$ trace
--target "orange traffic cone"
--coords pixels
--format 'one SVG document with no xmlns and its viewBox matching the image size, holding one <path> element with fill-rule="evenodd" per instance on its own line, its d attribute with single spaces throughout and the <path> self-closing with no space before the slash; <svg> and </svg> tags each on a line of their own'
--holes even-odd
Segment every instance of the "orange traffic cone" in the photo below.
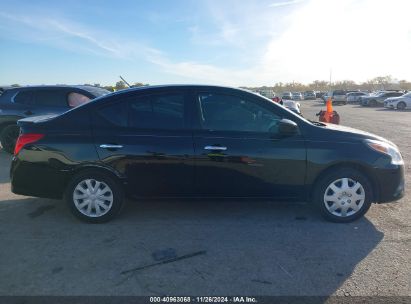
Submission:
<svg viewBox="0 0 411 304">
<path fill-rule="evenodd" d="M 326 102 L 326 112 L 324 116 L 326 122 L 330 122 L 331 120 L 332 115 L 333 117 L 333 112 L 332 101 L 331 97 L 329 97 Z"/>
<path fill-rule="evenodd" d="M 326 104 L 327 112 L 328 113 L 330 114 L 333 113 L 332 100 L 330 96 L 327 100 Z"/>
</svg>

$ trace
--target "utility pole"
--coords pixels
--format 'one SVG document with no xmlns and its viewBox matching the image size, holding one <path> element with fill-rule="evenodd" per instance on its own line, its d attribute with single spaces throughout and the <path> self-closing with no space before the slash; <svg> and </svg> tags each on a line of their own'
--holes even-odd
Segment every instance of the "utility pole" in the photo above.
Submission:
<svg viewBox="0 0 411 304">
<path fill-rule="evenodd" d="M 329 76 L 330 74 L 329 87 L 329 91 L 331 91 L 332 76 L 332 68 L 330 68 L 330 72 Z"/>
</svg>

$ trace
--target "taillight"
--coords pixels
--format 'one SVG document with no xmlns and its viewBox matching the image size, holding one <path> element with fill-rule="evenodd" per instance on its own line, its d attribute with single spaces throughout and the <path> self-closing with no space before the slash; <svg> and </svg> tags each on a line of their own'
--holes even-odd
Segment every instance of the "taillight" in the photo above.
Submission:
<svg viewBox="0 0 411 304">
<path fill-rule="evenodd" d="M 30 133 L 26 133 L 28 134 L 20 134 L 20 135 L 17 140 L 16 143 L 14 151 L 14 155 L 17 155 L 19 152 L 25 145 L 36 142 L 37 141 L 44 137 L 44 134 Z"/>
</svg>

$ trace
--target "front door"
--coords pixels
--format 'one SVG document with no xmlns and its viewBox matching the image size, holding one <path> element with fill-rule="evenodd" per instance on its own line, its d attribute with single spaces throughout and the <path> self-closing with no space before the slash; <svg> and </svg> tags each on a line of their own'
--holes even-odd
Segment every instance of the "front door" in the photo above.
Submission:
<svg viewBox="0 0 411 304">
<path fill-rule="evenodd" d="M 194 131 L 194 138 L 196 161 L 196 188 L 199 195 L 204 196 L 233 197 L 264 197 L 287 198 L 301 198 L 304 192 L 304 186 L 306 166 L 306 152 L 304 138 L 300 135 L 285 137 L 280 136 L 277 125 L 282 118 L 279 109 L 269 101 L 261 98 L 252 98 L 247 95 L 231 95 L 218 92 L 198 92 L 194 97 L 197 103 L 198 129 Z"/>
</svg>

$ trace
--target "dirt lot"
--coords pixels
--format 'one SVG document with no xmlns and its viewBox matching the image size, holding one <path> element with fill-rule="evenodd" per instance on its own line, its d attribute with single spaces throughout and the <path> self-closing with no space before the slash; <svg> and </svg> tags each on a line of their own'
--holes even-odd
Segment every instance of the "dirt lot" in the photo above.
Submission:
<svg viewBox="0 0 411 304">
<path fill-rule="evenodd" d="M 183 202 L 179 201 L 149 202 L 131 202 L 115 221 L 102 225 L 84 224 L 72 217 L 66 207 L 59 201 L 23 197 L 11 194 L 8 175 L 10 156 L 0 151 L 0 295 L 239 295 L 411 295 L 411 197 L 409 187 L 406 196 L 399 203 L 372 206 L 366 218 L 350 224 L 334 224 L 323 221 L 309 206 L 300 204 L 285 205 L 268 202 Z M 348 105 L 335 108 L 342 116 L 342 124 L 366 130 L 388 138 L 400 146 L 406 163 L 406 184 L 411 185 L 411 112 L 399 112 Z M 309 118 L 316 119 L 314 115 L 323 105 L 315 101 L 302 101 L 303 113 Z M 183 257 L 173 262 L 155 265 L 163 258 L 169 259 Z"/>
</svg>

